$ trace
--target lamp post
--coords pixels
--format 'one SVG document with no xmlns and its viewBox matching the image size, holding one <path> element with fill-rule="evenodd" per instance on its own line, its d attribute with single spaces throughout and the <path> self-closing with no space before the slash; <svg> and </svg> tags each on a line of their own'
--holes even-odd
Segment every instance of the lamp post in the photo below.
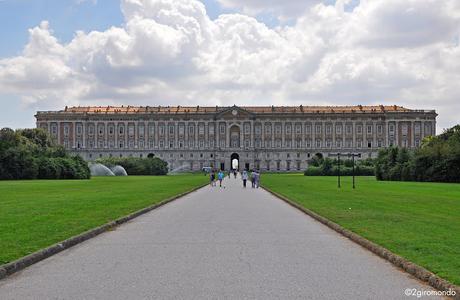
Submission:
<svg viewBox="0 0 460 300">
<path fill-rule="evenodd" d="M 338 168 L 338 175 L 337 173 L 338 179 L 338 188 L 341 188 L 341 184 L 340 171 L 340 161 L 341 153 L 332 153 L 328 155 L 331 156 L 337 156 Z"/>
<path fill-rule="evenodd" d="M 349 152 L 348 157 L 352 157 L 352 169 L 353 185 L 353 189 L 355 189 L 355 157 L 361 157 L 361 153 L 350 153 Z"/>
</svg>

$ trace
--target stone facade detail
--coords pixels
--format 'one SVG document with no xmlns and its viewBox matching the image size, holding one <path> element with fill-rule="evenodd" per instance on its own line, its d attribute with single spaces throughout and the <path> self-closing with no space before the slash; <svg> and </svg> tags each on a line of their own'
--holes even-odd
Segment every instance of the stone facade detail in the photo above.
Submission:
<svg viewBox="0 0 460 300">
<path fill-rule="evenodd" d="M 363 158 L 376 157 L 379 149 L 393 145 L 409 148 L 419 147 L 424 137 L 435 134 L 437 113 L 433 110 L 413 110 L 398 106 L 340 106 L 334 107 L 314 106 L 218 107 L 136 107 L 128 106 L 110 107 L 78 107 L 66 108 L 61 111 L 40 111 L 36 113 L 37 127 L 46 129 L 59 143 L 72 152 L 80 155 L 87 160 L 94 160 L 101 157 L 141 157 L 156 156 L 168 162 L 170 169 L 200 170 L 208 166 L 229 170 L 233 158 L 238 159 L 240 168 L 259 168 L 264 171 L 291 171 L 304 170 L 309 160 L 316 154 L 327 156 L 331 153 L 361 153 Z"/>
</svg>

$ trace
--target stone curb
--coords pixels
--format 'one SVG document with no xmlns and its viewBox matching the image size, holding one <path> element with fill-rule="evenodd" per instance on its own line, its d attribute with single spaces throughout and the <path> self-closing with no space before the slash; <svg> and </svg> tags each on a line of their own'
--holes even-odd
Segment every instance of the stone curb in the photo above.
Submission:
<svg viewBox="0 0 460 300">
<path fill-rule="evenodd" d="M 39 250 L 24 257 L 20 258 L 15 261 L 6 264 L 0 265 L 0 280 L 1 280 L 29 266 L 60 252 L 110 230 L 139 216 L 149 212 L 164 205 L 184 196 L 204 187 L 210 183 L 205 183 L 185 192 L 176 195 L 158 203 L 134 212 L 130 214 L 105 224 L 82 233 L 43 249 Z"/>
<path fill-rule="evenodd" d="M 455 285 L 420 266 L 404 258 L 393 253 L 387 249 L 366 239 L 355 233 L 327 219 L 308 209 L 303 207 L 284 196 L 278 193 L 273 191 L 266 187 L 261 187 L 265 190 L 273 195 L 325 225 L 375 254 L 388 261 L 397 267 L 412 275 L 418 279 L 427 283 L 431 286 L 441 291 L 447 291 L 452 290 L 456 292 L 456 294 L 453 298 L 457 300 L 460 300 L 460 286 Z"/>
</svg>

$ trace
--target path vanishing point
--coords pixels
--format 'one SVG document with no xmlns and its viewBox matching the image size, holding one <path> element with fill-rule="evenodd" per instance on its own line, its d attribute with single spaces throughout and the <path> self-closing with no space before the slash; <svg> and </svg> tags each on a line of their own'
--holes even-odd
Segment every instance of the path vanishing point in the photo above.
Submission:
<svg viewBox="0 0 460 300">
<path fill-rule="evenodd" d="M 380 258 L 261 189 L 242 188 L 241 180 L 232 178 L 224 180 L 225 188 L 207 186 L 184 197 L 122 225 L 113 231 L 107 232 L 29 267 L 0 281 L 0 299 L 404 299 L 417 298 L 405 296 L 405 289 L 433 290 L 429 287 Z"/>
</svg>

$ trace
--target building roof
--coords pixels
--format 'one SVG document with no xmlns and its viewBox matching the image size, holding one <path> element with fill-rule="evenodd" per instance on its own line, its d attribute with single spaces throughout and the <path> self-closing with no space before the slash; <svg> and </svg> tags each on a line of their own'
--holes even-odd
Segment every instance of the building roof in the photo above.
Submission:
<svg viewBox="0 0 460 300">
<path fill-rule="evenodd" d="M 260 114 L 295 113 L 373 113 L 396 112 L 435 112 L 433 111 L 414 110 L 395 105 L 389 106 L 380 105 L 372 106 L 364 106 L 360 105 L 354 106 L 305 106 L 301 105 L 299 106 L 235 106 L 231 107 L 217 106 L 128 106 L 89 106 L 67 107 L 63 110 L 47 112 L 37 112 L 39 113 L 88 114 L 134 114 L 143 113 L 166 114 L 188 114 L 219 113 L 230 109 L 237 108 L 251 113 Z"/>
</svg>

